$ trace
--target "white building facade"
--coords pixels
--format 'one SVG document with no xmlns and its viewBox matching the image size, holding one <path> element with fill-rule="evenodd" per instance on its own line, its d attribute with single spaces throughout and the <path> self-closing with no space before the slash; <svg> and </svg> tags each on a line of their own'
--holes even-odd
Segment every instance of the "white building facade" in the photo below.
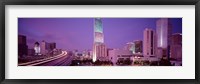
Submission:
<svg viewBox="0 0 200 84">
<path fill-rule="evenodd" d="M 145 28 L 143 35 L 144 33 L 143 38 L 143 56 L 146 57 L 151 57 L 156 56 L 156 36 L 155 32 L 151 29 L 146 28 L 146 30 Z"/>
</svg>

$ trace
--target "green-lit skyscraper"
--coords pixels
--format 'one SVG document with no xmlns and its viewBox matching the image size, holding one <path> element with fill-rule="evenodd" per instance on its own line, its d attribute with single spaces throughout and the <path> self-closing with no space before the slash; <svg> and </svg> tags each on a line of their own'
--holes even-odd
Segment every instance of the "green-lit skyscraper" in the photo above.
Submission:
<svg viewBox="0 0 200 84">
<path fill-rule="evenodd" d="M 103 27 L 101 18 L 95 18 L 94 21 L 94 38 L 93 53 L 93 61 L 94 63 L 97 59 L 101 60 L 101 59 L 106 57 L 107 56 L 106 53 L 106 46 L 104 44 L 104 40 Z"/>
<path fill-rule="evenodd" d="M 95 18 L 94 21 L 95 19 L 94 24 L 94 42 L 97 43 L 103 43 L 104 42 L 103 29 L 102 20 L 99 18 Z"/>
</svg>

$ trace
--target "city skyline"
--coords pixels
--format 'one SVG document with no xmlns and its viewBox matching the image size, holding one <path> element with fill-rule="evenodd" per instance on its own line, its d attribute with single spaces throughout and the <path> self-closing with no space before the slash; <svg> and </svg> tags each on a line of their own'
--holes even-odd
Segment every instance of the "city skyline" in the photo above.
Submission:
<svg viewBox="0 0 200 84">
<path fill-rule="evenodd" d="M 41 42 L 44 40 L 48 42 L 53 42 L 57 43 L 58 48 L 61 48 L 67 50 L 75 50 L 73 49 L 82 50 L 88 49 L 92 50 L 93 42 L 94 36 L 93 38 L 94 26 L 94 18 L 19 18 L 18 21 L 19 22 L 18 27 L 18 34 L 27 36 L 27 42 L 28 46 L 31 46 L 29 48 L 33 46 L 35 42 Z M 133 42 L 136 40 L 142 40 L 143 42 L 143 32 L 145 28 L 149 28 L 154 30 L 155 32 L 156 30 L 156 21 L 160 18 L 102 18 L 104 37 L 104 41 L 105 45 L 109 48 L 123 48 L 123 46 L 125 46 L 127 42 Z M 182 33 L 182 18 L 170 18 L 172 25 L 173 28 L 172 33 Z"/>
</svg>

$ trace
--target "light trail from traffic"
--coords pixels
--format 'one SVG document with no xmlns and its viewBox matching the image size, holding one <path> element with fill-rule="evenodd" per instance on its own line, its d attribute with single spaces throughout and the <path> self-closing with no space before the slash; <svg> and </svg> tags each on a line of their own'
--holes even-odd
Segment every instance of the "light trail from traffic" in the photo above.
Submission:
<svg viewBox="0 0 200 84">
<path fill-rule="evenodd" d="M 29 62 L 19 64 L 19 66 L 34 66 L 44 63 L 52 61 L 58 59 L 62 57 L 67 56 L 67 52 L 66 51 L 62 51 L 62 53 L 58 55 L 51 57 L 42 59 Z"/>
</svg>

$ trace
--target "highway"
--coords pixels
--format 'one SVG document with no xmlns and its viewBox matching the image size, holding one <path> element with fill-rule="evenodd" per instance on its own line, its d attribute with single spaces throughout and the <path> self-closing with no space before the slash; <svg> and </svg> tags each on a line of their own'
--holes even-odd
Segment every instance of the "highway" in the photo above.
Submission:
<svg viewBox="0 0 200 84">
<path fill-rule="evenodd" d="M 62 53 L 58 55 L 51 57 L 43 59 L 33 61 L 25 63 L 21 63 L 17 65 L 21 66 L 66 66 L 70 65 L 71 61 L 73 58 L 72 56 L 68 55 L 66 51 L 62 51 Z"/>
<path fill-rule="evenodd" d="M 69 66 L 71 63 L 72 58 L 73 60 L 72 56 L 67 55 L 65 56 L 64 56 L 56 60 L 48 62 L 38 65 L 39 66 Z"/>
</svg>

